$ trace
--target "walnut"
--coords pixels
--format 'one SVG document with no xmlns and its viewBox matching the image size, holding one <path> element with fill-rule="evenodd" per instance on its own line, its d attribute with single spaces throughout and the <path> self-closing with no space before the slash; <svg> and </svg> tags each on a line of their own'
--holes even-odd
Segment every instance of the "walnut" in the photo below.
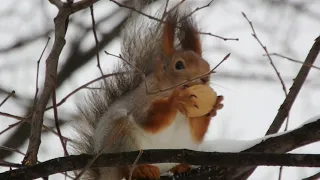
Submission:
<svg viewBox="0 0 320 180">
<path fill-rule="evenodd" d="M 188 88 L 187 89 L 187 90 L 190 94 L 195 96 L 196 97 L 192 97 L 196 103 L 197 107 L 193 106 L 186 106 L 187 114 L 188 117 L 200 117 L 205 115 L 211 111 L 215 104 L 216 103 L 217 95 L 216 93 L 210 86 L 202 84 L 198 84 L 200 85 L 195 85 Z"/>
</svg>

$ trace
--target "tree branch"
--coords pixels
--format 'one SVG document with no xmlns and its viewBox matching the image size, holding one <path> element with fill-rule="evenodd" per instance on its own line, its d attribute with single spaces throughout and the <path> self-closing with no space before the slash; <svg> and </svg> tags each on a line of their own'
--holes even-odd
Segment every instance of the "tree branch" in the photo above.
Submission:
<svg viewBox="0 0 320 180">
<path fill-rule="evenodd" d="M 163 163 L 167 162 L 180 163 L 186 163 L 196 165 L 219 165 L 231 167 L 244 166 L 248 169 L 251 166 L 265 165 L 270 166 L 287 166 L 320 167 L 320 155 L 300 154 L 280 154 L 310 143 L 315 142 L 320 140 L 320 118 L 315 121 L 306 124 L 295 130 L 281 134 L 281 135 L 262 138 L 260 143 L 240 153 L 229 153 L 203 152 L 187 150 L 145 150 L 136 164 L 151 163 Z M 39 164 L 10 171 L 5 172 L 0 174 L 0 179 L 22 179 L 37 178 L 61 172 L 70 171 L 83 168 L 93 157 L 94 155 L 81 154 L 81 155 L 71 156 L 53 159 Z M 140 151 L 134 151 L 136 152 L 121 153 L 103 154 L 93 163 L 91 167 L 101 167 L 131 165 L 135 160 Z M 221 173 L 216 174 L 212 174 L 216 170 L 209 171 L 207 169 L 202 171 L 193 172 L 185 176 L 180 176 L 174 179 L 193 179 L 200 176 L 212 177 L 214 175 L 221 175 Z M 232 178 L 229 176 L 236 176 L 238 172 L 235 170 L 222 178 Z"/>
<path fill-rule="evenodd" d="M 45 76 L 44 87 L 39 99 L 35 105 L 35 108 L 32 114 L 30 140 L 28 148 L 27 153 L 23 161 L 23 164 L 28 165 L 33 164 L 37 162 L 37 156 L 39 148 L 41 141 L 41 133 L 45 108 L 51 95 L 53 90 L 52 86 L 57 75 L 57 68 L 60 55 L 65 44 L 65 38 L 67 27 L 68 19 L 71 12 L 71 8 L 59 8 L 59 11 L 57 15 L 54 20 L 55 26 L 55 38 L 54 42 L 53 47 L 46 61 L 46 69 Z M 53 2 L 58 2 L 56 1 L 50 1 Z"/>
<path fill-rule="evenodd" d="M 89 7 L 98 1 L 100 0 L 83 0 L 78 2 L 77 2 L 73 4 L 72 3 L 71 10 L 72 8 L 72 13 L 74 13 L 83 9 L 85 9 Z"/>
<path fill-rule="evenodd" d="M 266 135 L 277 133 L 283 123 L 289 112 L 305 80 L 309 73 L 310 69 L 310 67 L 301 65 L 302 66 L 294 81 L 286 98 L 282 105 L 281 105 L 279 110 L 274 120 L 266 133 Z M 317 57 L 319 53 L 320 49 L 320 36 L 318 37 L 317 37 L 309 53 L 306 58 L 305 62 L 303 63 L 306 64 L 313 65 L 313 64 Z"/>
<path fill-rule="evenodd" d="M 315 121 L 304 125 L 296 129 L 291 131 L 283 132 L 277 136 L 272 135 L 262 138 L 257 141 L 257 144 L 241 152 L 253 152 L 276 153 L 285 153 L 314 142 L 320 141 L 320 116 L 318 119 L 314 119 Z M 192 177 L 195 179 L 208 179 L 209 176 L 212 179 L 220 180 L 231 179 L 239 179 L 243 180 L 248 178 L 249 174 L 247 173 L 255 167 L 237 167 L 215 166 L 203 167 L 198 171 L 196 171 L 188 175 L 188 177 Z M 174 178 L 177 180 L 183 180 L 183 178 Z M 202 173 L 199 176 L 199 171 Z"/>
<path fill-rule="evenodd" d="M 317 173 L 309 177 L 302 179 L 303 180 L 316 180 L 320 179 L 320 172 Z"/>
<path fill-rule="evenodd" d="M 43 122 L 43 117 L 45 110 L 45 108 L 53 91 L 52 86 L 55 83 L 53 79 L 57 79 L 57 68 L 60 55 L 65 44 L 65 37 L 68 26 L 69 18 L 71 14 L 80 10 L 88 7 L 98 0 L 83 0 L 73 4 L 63 3 L 59 0 L 48 0 L 53 4 L 59 9 L 58 13 L 54 20 L 55 28 L 55 38 L 54 42 L 53 47 L 46 61 L 46 68 L 44 86 L 43 90 L 39 98 L 39 101 L 36 103 L 34 111 L 32 112 L 31 127 L 30 140 L 28 148 L 27 153 L 23 161 L 23 165 L 28 165 L 36 163 L 37 157 L 38 152 L 41 141 L 41 129 Z"/>
<path fill-rule="evenodd" d="M 249 153 L 245 152 L 241 153 L 229 153 L 207 152 L 194 151 L 185 149 L 174 149 L 166 150 L 159 149 L 155 150 L 145 150 L 141 155 L 137 163 L 138 164 L 161 163 L 166 163 L 170 162 L 175 163 L 186 163 L 196 165 L 214 165 L 237 166 L 255 166 L 259 165 L 270 166 L 288 166 L 311 167 L 320 167 L 320 155 L 316 154 L 288 154 L 266 153 Z M 15 170 L 5 172 L 0 174 L 0 179 L 33 179 L 42 177 L 61 172 L 74 170 L 83 168 L 93 157 L 95 155 L 82 154 L 80 155 L 74 155 L 54 159 L 35 165 Z M 139 155 L 140 151 L 132 151 L 134 152 L 102 154 L 92 165 L 93 168 L 100 167 L 114 167 L 129 166 L 135 162 L 137 156 Z"/>
</svg>

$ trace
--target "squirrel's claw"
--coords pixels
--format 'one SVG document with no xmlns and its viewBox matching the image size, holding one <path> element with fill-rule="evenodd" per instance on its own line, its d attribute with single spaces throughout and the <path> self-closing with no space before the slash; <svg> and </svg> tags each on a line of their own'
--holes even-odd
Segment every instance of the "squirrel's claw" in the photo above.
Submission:
<svg viewBox="0 0 320 180">
<path fill-rule="evenodd" d="M 224 105 L 223 106 L 222 102 L 224 98 L 224 96 L 218 96 L 215 104 L 213 108 L 206 116 L 208 117 L 212 117 L 216 116 L 218 110 L 222 109 Z"/>
<path fill-rule="evenodd" d="M 186 90 L 187 89 L 181 88 L 175 89 L 171 96 L 172 102 L 174 107 L 178 109 L 181 113 L 186 114 L 184 115 L 188 114 L 188 113 L 185 107 L 188 106 L 194 106 L 195 108 L 199 108 L 199 107 L 195 99 L 197 98 L 197 96 L 193 94 L 189 94 L 191 93 Z"/>
</svg>

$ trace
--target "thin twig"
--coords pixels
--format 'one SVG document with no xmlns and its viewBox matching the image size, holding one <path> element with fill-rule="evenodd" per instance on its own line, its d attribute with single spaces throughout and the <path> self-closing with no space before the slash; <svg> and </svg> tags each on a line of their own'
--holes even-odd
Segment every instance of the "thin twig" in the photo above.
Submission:
<svg viewBox="0 0 320 180">
<path fill-rule="evenodd" d="M 104 51 L 106 54 L 111 56 L 116 57 L 120 59 L 129 65 L 137 71 L 138 71 L 138 73 L 142 76 L 145 86 L 146 90 L 146 94 L 149 94 L 149 90 L 148 89 L 146 77 L 143 71 L 138 68 L 127 60 L 122 57 L 120 53 L 119 56 L 109 53 L 106 51 Z"/>
<path fill-rule="evenodd" d="M 84 89 L 95 90 L 102 90 L 104 88 L 100 87 L 84 87 Z"/>
<path fill-rule="evenodd" d="M 50 40 L 50 37 L 48 37 L 46 44 L 37 62 L 37 66 L 36 79 L 36 89 L 34 97 L 34 102 L 33 106 L 35 106 L 36 102 L 39 89 L 38 85 L 39 69 L 40 62 L 45 51 L 47 47 Z"/>
<path fill-rule="evenodd" d="M 0 146 L 0 149 L 13 152 L 17 153 L 24 156 L 26 154 L 17 149 L 15 149 L 8 147 Z"/>
<path fill-rule="evenodd" d="M 157 18 L 140 11 L 133 7 L 127 6 L 120 3 L 114 0 L 109 0 L 111 1 L 118 5 L 119 7 L 123 7 L 129 9 L 138 13 L 149 18 L 150 19 L 157 21 L 161 23 L 165 23 L 166 22 L 162 19 Z M 213 33 L 201 32 L 196 32 L 203 35 L 207 35 L 215 37 L 221 39 L 225 41 L 229 40 L 233 40 L 237 41 L 240 39 L 236 38 L 227 38 L 212 34 Z M 182 3 L 185 1 L 182 1 L 179 3 L 173 8 L 169 11 L 166 13 L 168 13 L 173 10 L 177 7 Z M 180 28 L 182 27 L 178 26 L 176 27 L 182 29 Z"/>
<path fill-rule="evenodd" d="M 238 38 L 226 38 L 221 36 L 206 32 L 198 32 L 199 34 L 212 36 L 217 38 L 220 39 L 225 40 L 223 41 L 232 40 L 238 41 L 240 39 Z"/>
<path fill-rule="evenodd" d="M 149 18 L 150 19 L 154 20 L 164 23 L 166 22 L 162 20 L 154 17 L 143 12 L 136 9 L 136 8 L 122 4 L 114 0 L 109 0 L 112 2 L 116 4 L 121 8 L 122 7 L 129 9 L 145 16 Z"/>
<path fill-rule="evenodd" d="M 12 96 L 16 93 L 15 92 L 14 90 L 9 94 L 8 94 L 6 98 L 0 103 L 0 107 Z"/>
<path fill-rule="evenodd" d="M 59 134 L 50 128 L 44 125 L 43 126 L 42 128 L 58 136 L 59 136 Z M 66 137 L 62 136 L 62 137 L 64 140 L 65 141 L 72 141 L 72 140 Z"/>
<path fill-rule="evenodd" d="M 209 7 L 214 0 L 211 0 L 208 4 L 201 7 L 198 7 L 193 11 L 184 17 L 180 19 L 182 20 L 179 21 L 182 21 L 194 14 L 196 12 L 204 8 Z"/>
<path fill-rule="evenodd" d="M 166 14 L 168 14 L 175 10 L 176 9 L 184 2 L 186 1 L 184 0 L 182 0 L 179 2 L 173 7 L 168 11 L 167 12 Z"/>
<path fill-rule="evenodd" d="M 102 77 L 104 74 L 100 65 L 100 59 L 99 52 L 100 48 L 99 47 L 99 43 L 96 31 L 95 25 L 95 21 L 94 14 L 93 5 L 91 5 L 90 8 L 91 13 L 92 27 L 93 32 L 96 45 L 96 50 L 97 62 L 97 66 L 101 74 Z"/>
<path fill-rule="evenodd" d="M 133 172 L 135 167 L 143 152 L 143 150 L 141 149 L 137 157 L 132 165 L 131 164 L 129 175 L 129 180 L 133 179 L 132 178 Z"/>
<path fill-rule="evenodd" d="M 302 61 L 301 61 L 294 59 L 291 58 L 277 53 L 269 53 L 270 56 L 277 56 L 288 60 L 293 62 L 302 64 L 304 66 L 315 68 L 315 69 L 320 70 L 320 67 L 310 64 L 306 64 Z M 266 56 L 265 54 L 262 56 Z"/>
<path fill-rule="evenodd" d="M 0 116 L 3 116 L 19 120 L 19 122 L 9 125 L 9 127 L 2 131 L 1 131 L 0 135 L 6 131 L 7 131 L 12 128 L 16 126 L 25 121 L 26 122 L 30 123 L 29 118 L 31 117 L 22 117 L 14 115 L 8 113 L 0 112 Z M 54 131 L 45 125 L 42 125 L 42 128 L 48 131 L 54 133 L 52 134 L 58 135 L 57 132 Z M 70 141 L 70 139 L 65 137 L 63 137 L 66 141 Z"/>
<path fill-rule="evenodd" d="M 20 168 L 24 166 L 21 164 L 13 163 L 2 160 L 0 160 L 0 166 L 5 167 L 11 167 Z"/>
<path fill-rule="evenodd" d="M 167 14 L 167 9 L 169 1 L 170 0 L 166 0 L 164 11 L 162 15 L 161 20 L 163 21 L 165 17 Z"/>
<path fill-rule="evenodd" d="M 0 115 L 3 116 L 15 119 L 20 120 L 20 121 L 27 120 L 27 118 L 22 117 L 14 115 L 8 113 L 0 112 Z"/>
<path fill-rule="evenodd" d="M 117 73 L 107 74 L 90 81 L 77 88 L 71 92 L 61 100 L 60 101 L 60 102 L 55 105 L 58 107 L 61 105 L 69 98 L 74 94 L 80 90 L 87 87 L 89 85 L 102 79 L 109 77 L 118 75 L 122 75 L 126 73 L 130 73 L 128 72 L 119 72 Z M 45 108 L 46 111 L 51 109 L 54 107 L 52 106 Z"/>
<path fill-rule="evenodd" d="M 281 180 L 282 178 L 283 165 L 282 167 L 281 165 L 279 169 L 278 180 Z"/>
<path fill-rule="evenodd" d="M 285 94 L 286 97 L 287 95 L 287 90 L 284 82 L 281 76 L 279 71 L 277 69 L 274 63 L 273 62 L 272 58 L 270 56 L 266 46 L 264 46 L 258 37 L 256 33 L 252 23 L 248 18 L 244 12 L 242 12 L 242 14 L 249 24 L 253 33 L 252 35 L 257 41 L 263 49 L 267 55 L 270 63 L 276 73 L 277 77 L 278 75 L 278 79 L 279 79 L 282 86 L 282 88 Z"/>
<path fill-rule="evenodd" d="M 18 122 L 11 124 L 6 128 L 0 132 L 0 136 L 1 135 L 7 131 L 20 124 L 25 121 L 18 121 Z"/>
<path fill-rule="evenodd" d="M 53 106 L 54 116 L 55 125 L 57 130 L 58 136 L 62 145 L 64 151 L 64 155 L 67 156 L 69 155 L 66 148 L 66 145 L 62 137 L 63 137 L 61 133 L 60 126 L 58 119 L 58 113 L 56 103 L 56 83 L 53 84 L 52 102 Z M 56 82 L 56 80 L 53 81 Z"/>
</svg>

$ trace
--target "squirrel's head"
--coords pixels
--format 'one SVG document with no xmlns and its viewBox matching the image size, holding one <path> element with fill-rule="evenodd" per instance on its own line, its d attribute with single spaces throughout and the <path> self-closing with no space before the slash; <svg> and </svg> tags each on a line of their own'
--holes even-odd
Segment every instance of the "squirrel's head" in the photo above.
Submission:
<svg viewBox="0 0 320 180">
<path fill-rule="evenodd" d="M 207 74 L 210 70 L 210 66 L 208 62 L 202 58 L 202 51 L 200 38 L 196 27 L 189 19 L 185 19 L 179 22 L 179 29 L 182 36 L 178 38 L 181 46 L 181 49 L 175 49 L 174 44 L 175 31 L 177 24 L 177 20 L 176 16 L 169 15 L 166 20 L 163 28 L 162 47 L 163 50 L 162 57 L 158 59 L 158 63 L 156 65 L 156 69 L 155 74 L 157 78 L 161 84 L 172 85 L 176 85 L 183 82 L 188 81 Z M 208 84 L 210 76 L 205 76 L 189 83 L 189 85 L 200 84 Z"/>
</svg>

